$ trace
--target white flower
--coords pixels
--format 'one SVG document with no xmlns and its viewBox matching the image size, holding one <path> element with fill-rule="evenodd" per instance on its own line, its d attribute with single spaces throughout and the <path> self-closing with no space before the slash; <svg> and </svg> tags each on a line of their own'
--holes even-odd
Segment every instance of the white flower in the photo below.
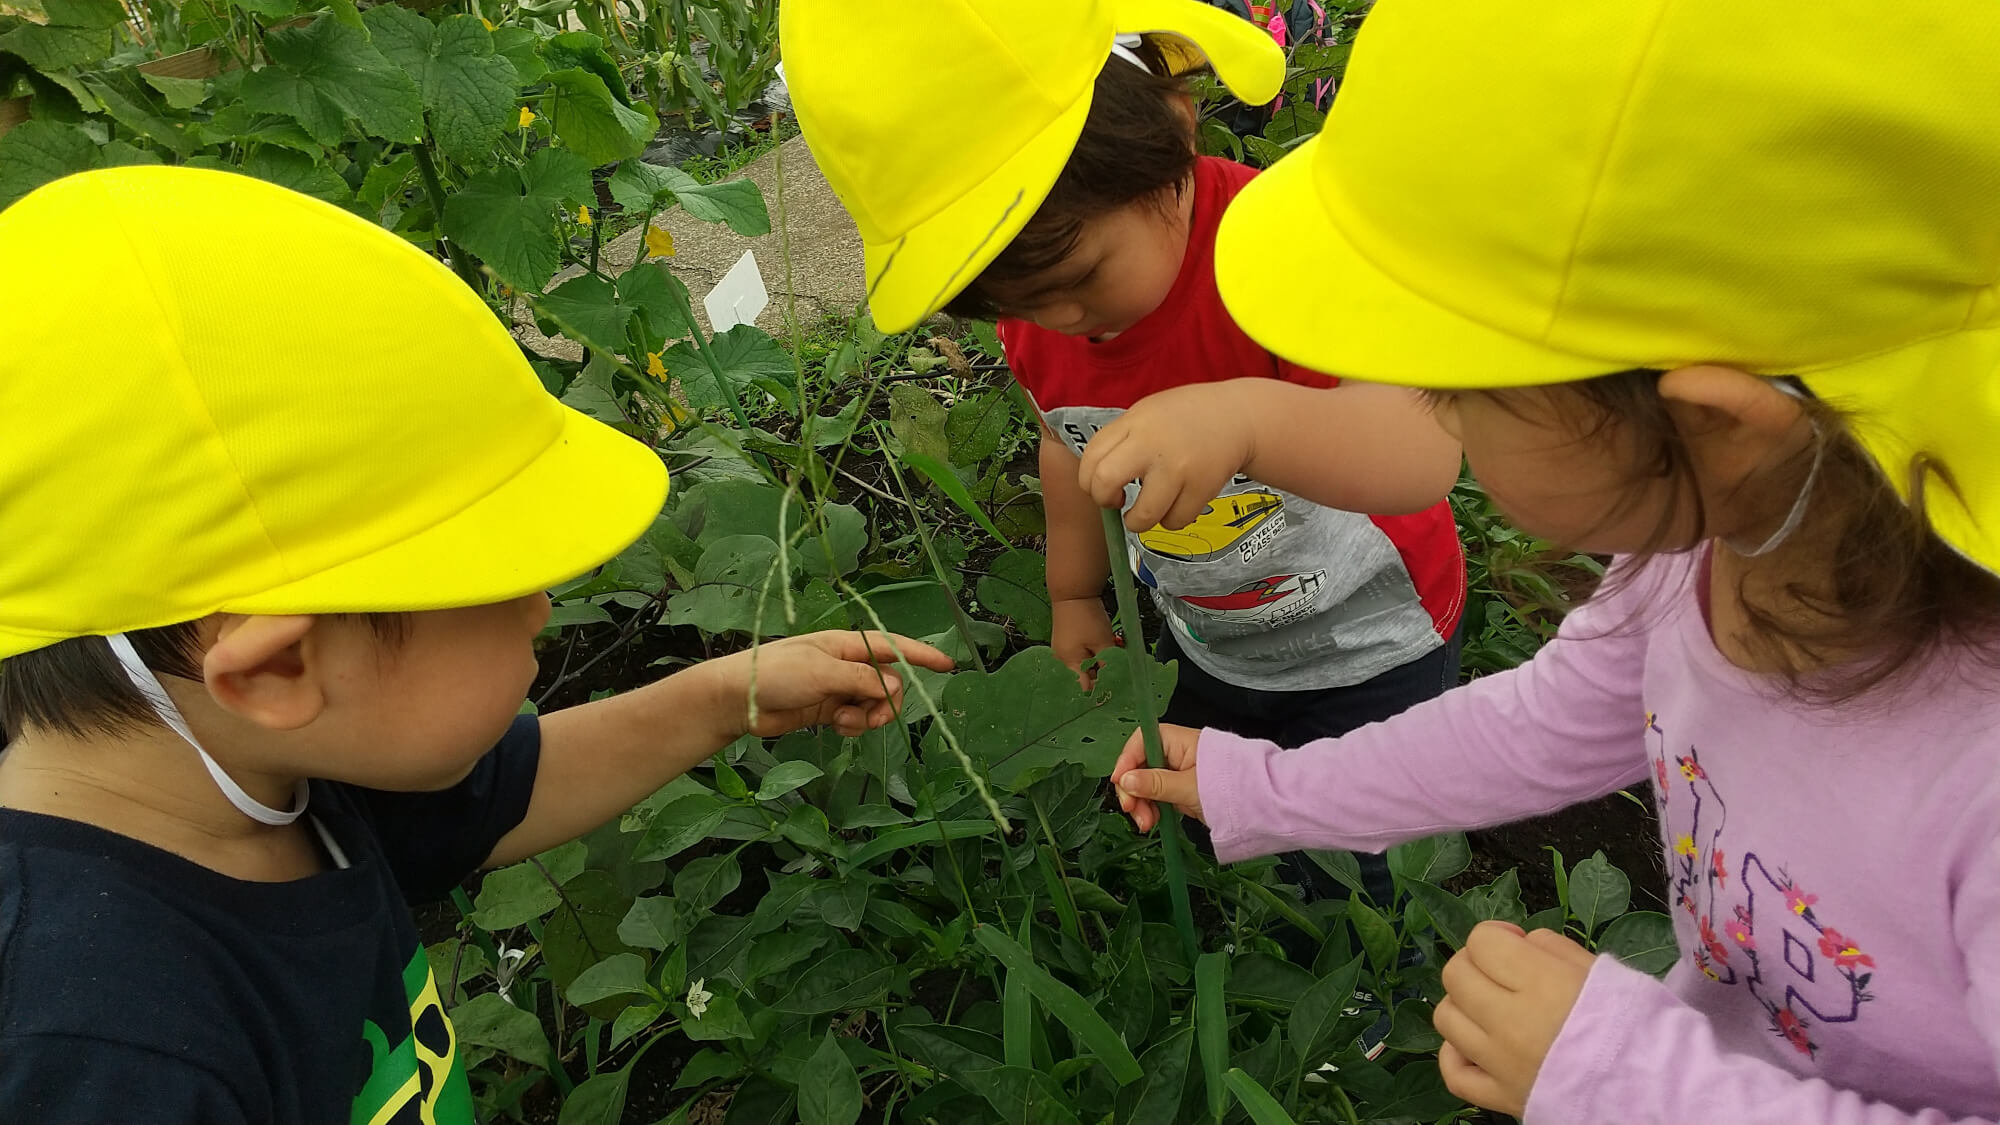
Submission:
<svg viewBox="0 0 2000 1125">
<path fill-rule="evenodd" d="M 499 943 L 497 950 L 497 962 L 494 968 L 497 990 L 502 999 L 513 1003 L 510 993 L 512 985 L 529 951 L 524 948 L 519 949 L 507 947 L 504 943 Z"/>
<path fill-rule="evenodd" d="M 698 978 L 690 985 L 686 1000 L 687 1007 L 692 1018 L 697 1019 L 703 1018 L 708 1004 L 713 998 L 713 994 L 704 989 L 705 978 Z"/>
</svg>

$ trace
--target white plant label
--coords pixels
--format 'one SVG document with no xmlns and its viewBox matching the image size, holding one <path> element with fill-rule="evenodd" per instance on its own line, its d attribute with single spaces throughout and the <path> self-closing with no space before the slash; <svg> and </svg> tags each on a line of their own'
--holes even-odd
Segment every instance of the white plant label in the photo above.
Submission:
<svg viewBox="0 0 2000 1125">
<path fill-rule="evenodd" d="M 769 304 L 768 291 L 752 251 L 747 250 L 704 299 L 704 305 L 713 333 L 722 333 L 739 324 L 751 324 Z"/>
</svg>

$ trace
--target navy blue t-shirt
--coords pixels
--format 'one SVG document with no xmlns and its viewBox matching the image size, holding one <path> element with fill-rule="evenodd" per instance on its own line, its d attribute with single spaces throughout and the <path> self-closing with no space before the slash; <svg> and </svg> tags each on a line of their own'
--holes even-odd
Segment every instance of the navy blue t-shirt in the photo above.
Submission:
<svg viewBox="0 0 2000 1125">
<path fill-rule="evenodd" d="M 350 865 L 287 883 L 238 881 L 141 842 L 80 822 L 0 808 L 0 1121 L 54 1125 L 130 1121 L 216 1125 L 346 1125 L 349 1121 L 472 1123 L 472 1104 L 456 1042 L 406 904 L 443 896 L 475 869 L 525 814 L 540 758 L 539 726 L 524 716 L 460 784 L 434 793 L 392 793 L 314 781 L 308 817 L 318 820 Z"/>
</svg>

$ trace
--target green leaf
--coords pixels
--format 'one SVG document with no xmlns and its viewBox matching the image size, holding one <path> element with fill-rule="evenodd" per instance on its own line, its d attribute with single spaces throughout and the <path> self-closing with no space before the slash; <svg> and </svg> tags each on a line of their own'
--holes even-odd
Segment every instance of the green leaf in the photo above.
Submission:
<svg viewBox="0 0 2000 1125">
<path fill-rule="evenodd" d="M 645 212 L 657 210 L 672 198 L 672 190 L 667 173 L 678 169 L 669 169 L 636 159 L 627 159 L 621 163 L 608 182 L 608 187 L 615 202 L 628 212 Z"/>
<path fill-rule="evenodd" d="M 1491 883 L 1468 892 L 1460 900 L 1471 910 L 1477 921 L 1496 920 L 1508 921 L 1525 929 L 1528 917 L 1520 896 L 1518 868 L 1511 868 Z"/>
<path fill-rule="evenodd" d="M 372 40 L 386 58 L 403 68 L 416 82 L 440 152 L 457 163 L 477 166 L 489 161 L 493 147 L 516 121 L 515 106 L 518 78 L 512 61 L 495 53 L 493 37 L 475 15 L 451 15 L 438 24 L 400 5 L 377 5 L 362 16 Z"/>
<path fill-rule="evenodd" d="M 1449 833 L 1415 840 L 1392 848 L 1388 855 L 1388 863 L 1393 873 L 1402 878 L 1440 884 L 1463 872 L 1470 864 L 1469 845 L 1463 833 Z"/>
<path fill-rule="evenodd" d="M 982 925 L 974 930 L 974 938 L 1012 973 L 1021 973 L 1029 990 L 1048 1012 L 1068 1027 L 1080 1045 L 1094 1054 L 1117 1084 L 1124 1085 L 1137 1080 L 1142 1073 L 1135 1058 L 1118 1035 L 1081 995 L 1043 970 L 1028 951 L 996 928 Z"/>
<path fill-rule="evenodd" d="M 605 48 L 604 42 L 598 35 L 585 31 L 568 31 L 551 36 L 541 44 L 540 50 L 550 69 L 557 70 L 580 68 L 596 75 L 622 101 L 629 102 L 624 80 L 615 61 Z"/>
<path fill-rule="evenodd" d="M 867 546 L 869 537 L 867 521 L 858 509 L 845 504 L 826 503 L 819 506 L 819 513 L 826 525 L 825 533 L 817 538 L 803 553 L 805 570 L 816 579 L 829 579 L 851 574 L 860 566 L 860 558 Z M 808 622 L 815 620 L 814 615 L 801 619 Z"/>
<path fill-rule="evenodd" d="M 560 989 L 565 989 L 587 969 L 613 954 L 636 952 L 618 940 L 618 928 L 631 907 L 632 897 L 624 894 L 608 872 L 587 869 L 564 883 L 564 902 L 552 914 L 542 930 L 543 961 L 549 978 Z M 608 1020 L 626 1005 L 613 1001 L 603 1001 L 586 1007 L 592 1016 Z"/>
<path fill-rule="evenodd" d="M 642 316 L 644 346 L 649 351 L 658 351 L 667 341 L 689 335 L 694 329 L 687 316 L 688 294 L 684 284 L 671 274 L 664 263 L 655 260 L 640 263 L 618 278 L 617 287 L 619 301 Z"/>
<path fill-rule="evenodd" d="M 161 115 L 154 99 L 136 73 L 127 71 L 79 80 L 114 120 L 130 134 L 152 140 L 183 158 L 192 155 L 198 142 L 182 125 Z"/>
<path fill-rule="evenodd" d="M 1394 927 L 1381 913 L 1358 898 L 1349 898 L 1347 905 L 1347 914 L 1361 942 L 1370 966 L 1378 973 L 1385 971 L 1394 965 L 1397 955 L 1398 941 Z"/>
<path fill-rule="evenodd" d="M 784 996 L 772 1005 L 777 1011 L 799 1015 L 816 1015 L 874 1005 L 884 997 L 898 970 L 897 965 L 866 949 L 851 948 L 840 951 L 822 961 Z"/>
<path fill-rule="evenodd" d="M 692 217 L 709 222 L 725 222 L 735 234 L 747 237 L 757 237 L 770 233 L 771 227 L 768 212 L 760 188 L 746 178 L 711 184 L 699 184 L 682 172 L 685 182 L 676 181 L 672 189 L 677 200 Z"/>
<path fill-rule="evenodd" d="M 1567 921 L 1567 912 L 1562 906 L 1556 906 L 1540 911 L 1529 917 L 1523 925 L 1524 930 L 1546 929 L 1562 933 Z"/>
<path fill-rule="evenodd" d="M 628 1007 L 619 1013 L 613 1022 L 609 1048 L 615 1050 L 618 1046 L 644 1032 L 665 1013 L 667 1006 L 664 1001 L 654 999 Z"/>
<path fill-rule="evenodd" d="M 626 329 L 634 310 L 619 302 L 617 292 L 612 283 L 596 275 L 583 274 L 566 281 L 534 300 L 536 311 L 554 321 L 569 338 L 596 350 L 615 355 L 627 350 Z M 389 10 L 393 5 L 372 10 Z"/>
<path fill-rule="evenodd" d="M 1630 901 L 1630 883 L 1628 877 L 1609 862 L 1601 850 L 1574 866 L 1570 871 L 1568 888 L 1571 913 L 1586 934 L 1592 934 L 1604 923 L 1626 912 Z"/>
<path fill-rule="evenodd" d="M 515 68 L 517 80 L 524 86 L 536 83 L 548 72 L 548 66 L 538 52 L 539 38 L 531 29 L 515 26 L 501 26 L 491 33 L 496 53 L 506 57 Z"/>
<path fill-rule="evenodd" d="M 798 1109 L 801 1125 L 851 1125 L 858 1120 L 864 1102 L 859 1077 L 854 1066 L 832 1032 L 827 1031 L 819 1046 L 800 1071 L 798 1086 Z"/>
<path fill-rule="evenodd" d="M 561 900 L 557 886 L 582 871 L 585 853 L 583 844 L 572 842 L 539 856 L 536 861 L 526 861 L 489 872 L 484 876 L 470 921 L 489 932 L 499 932 L 523 925 L 554 910 Z"/>
<path fill-rule="evenodd" d="M 756 632 L 759 624 L 778 627 L 783 619 L 783 588 L 776 570 L 779 546 L 763 535 L 738 535 L 725 537 L 708 544 L 696 568 L 694 586 L 673 595 L 667 600 L 669 625 L 693 625 L 710 634 Z"/>
<path fill-rule="evenodd" d="M 573 68 L 552 71 L 543 78 L 549 88 L 541 100 L 541 110 L 565 145 L 592 164 L 602 164 L 638 156 L 659 129 L 658 119 L 643 103 L 635 108 L 614 97 L 604 78 L 589 70 Z"/>
<path fill-rule="evenodd" d="M 0 34 L 0 50 L 17 56 L 37 70 L 48 72 L 66 70 L 96 62 L 110 55 L 115 45 L 114 33 L 109 30 L 37 24 L 22 22 L 4 34 Z"/>
<path fill-rule="evenodd" d="M 733 852 L 699 858 L 689 862 L 674 876 L 673 891 L 679 907 L 691 915 L 699 915 L 707 912 L 741 884 L 741 864 Z"/>
<path fill-rule="evenodd" d="M 915 848 L 955 840 L 992 835 L 998 830 L 992 820 L 983 818 L 941 822 L 929 822 L 880 834 L 870 841 L 851 850 L 846 858 L 844 866 L 857 871 L 866 868 L 879 859 Z"/>
<path fill-rule="evenodd" d="M 1245 1071 L 1239 1068 L 1232 1068 L 1226 1075 L 1227 1086 L 1247 1111 L 1255 1125 L 1295 1125 L 1294 1120 L 1267 1090 Z"/>
<path fill-rule="evenodd" d="M 475 176 L 447 200 L 441 229 L 447 238 L 491 267 L 508 285 L 525 292 L 538 292 L 559 264 L 561 244 L 554 225 L 557 212 L 566 202 L 593 198 L 589 165 L 573 151 L 551 147 L 536 151 L 520 170 L 501 166 Z"/>
<path fill-rule="evenodd" d="M 1433 1026 L 1431 1005 L 1420 999 L 1412 997 L 1398 1004 L 1393 1012 L 1391 1032 L 1385 1041 L 1390 1049 L 1411 1053 L 1427 1054 L 1435 1052 L 1444 1042 Z"/>
<path fill-rule="evenodd" d="M 540 1021 L 531 1013 L 515 1007 L 495 992 L 473 996 L 468 1002 L 452 1010 L 450 1017 L 459 1045 L 491 1048 L 538 1069 L 544 1069 L 552 1065 L 552 1055 Z"/>
<path fill-rule="evenodd" d="M 1352 1004 L 1355 986 L 1362 968 L 1363 957 L 1358 956 L 1344 966 L 1328 974 L 1303 993 L 1291 1012 L 1287 1026 L 1287 1037 L 1302 1066 L 1311 1066 L 1323 1048 L 1336 1046 L 1328 1042 L 1345 1009 Z"/>
<path fill-rule="evenodd" d="M 1011 547 L 1011 543 L 979 506 L 963 482 L 948 464 L 932 456 L 905 450 L 900 457 L 904 464 L 922 474 L 962 511 L 1004 547 Z"/>
<path fill-rule="evenodd" d="M 1194 1038 L 1193 1027 L 1184 1025 L 1148 1048 L 1139 1060 L 1143 1075 L 1140 1080 L 1121 1089 L 1118 1094 L 1116 1120 L 1131 1125 L 1147 1125 L 1154 1122 L 1171 1122 L 1177 1119 L 1182 1105 Z"/>
<path fill-rule="evenodd" d="M 702 792 L 681 797 L 661 809 L 648 826 L 636 856 L 641 861 L 668 859 L 705 838 L 720 823 L 729 806 L 712 793 Z"/>
<path fill-rule="evenodd" d="M 824 772 L 815 764 L 801 760 L 782 761 L 765 774 L 754 796 L 757 801 L 772 801 L 784 796 L 823 776 Z"/>
<path fill-rule="evenodd" d="M 624 428 L 630 425 L 620 402 L 618 391 L 614 390 L 615 363 L 606 352 L 594 353 L 585 369 L 565 390 L 561 398 L 563 405 L 615 428 Z M 588 621 L 609 620 L 608 614 L 582 619 Z M 574 624 L 576 620 L 560 621 L 552 619 L 552 624 Z"/>
<path fill-rule="evenodd" d="M 1450 892 L 1429 883 L 1418 880 L 1409 880 L 1405 885 L 1412 898 L 1426 909 L 1438 934 L 1455 949 L 1462 948 L 1472 928 L 1479 920 L 1472 910 Z"/>
<path fill-rule="evenodd" d="M 663 951 L 678 943 L 684 935 L 681 912 L 672 899 L 659 896 L 641 897 L 635 901 L 617 930 L 619 939 L 629 945 L 639 948 Z"/>
<path fill-rule="evenodd" d="M 1195 974 L 1194 1024 L 1205 1076 L 1208 1105 L 1212 1122 L 1221 1122 L 1227 1107 L 1228 1093 L 1225 1082 L 1225 1071 L 1229 1065 L 1229 1032 L 1225 999 L 1225 981 L 1228 965 L 1227 955 L 1219 952 L 1203 953 L 1196 959 Z"/>
<path fill-rule="evenodd" d="M 293 150 L 263 145 L 252 153 L 240 168 L 244 173 L 335 205 L 345 205 L 352 197 L 352 193 L 344 179 L 323 161 Z"/>
<path fill-rule="evenodd" d="M 678 344 L 665 355 L 666 363 L 687 394 L 690 406 L 705 413 L 728 408 L 731 395 L 741 401 L 759 379 L 769 379 L 788 385 L 796 375 L 793 359 L 766 333 L 750 325 L 738 325 L 711 339 L 710 350 L 723 379 L 719 387 L 713 370 L 692 343 Z"/>
<path fill-rule="evenodd" d="M 122 4 L 115 0 L 44 0 L 42 8 L 50 26 L 108 29 L 115 28 L 129 18 Z"/>
<path fill-rule="evenodd" d="M 1138 725 L 1144 705 L 1131 685 L 1132 650 L 1118 649 L 1107 652 L 1097 684 L 1087 696 L 1078 688 L 1076 677 L 1047 647 L 1038 647 L 1018 653 L 994 673 L 960 672 L 949 680 L 941 702 L 967 755 L 986 768 L 994 784 L 1011 791 L 1060 764 L 1078 762 L 1090 777 L 1106 777 L 1128 737 Z M 1172 688 L 1171 677 L 1156 668 L 1154 714 L 1162 708 Z M 1140 649 L 1137 658 L 1152 659 Z"/>
<path fill-rule="evenodd" d="M 615 1071 L 596 1074 L 577 1084 L 564 1100 L 557 1125 L 617 1125 L 623 1118 L 629 1083 L 629 1068 L 621 1068 Z"/>
<path fill-rule="evenodd" d="M 298 12 L 298 0 L 228 0 L 231 5 L 259 17 L 267 24 L 291 17 Z"/>
<path fill-rule="evenodd" d="M 1005 388 L 998 388 L 978 394 L 961 397 L 950 406 L 944 425 L 952 464 L 970 469 L 997 453 L 1009 430 L 1013 419 L 1011 391 Z"/>
<path fill-rule="evenodd" d="M 695 1087 L 713 1081 L 730 1081 L 742 1076 L 745 1071 L 745 1064 L 740 1058 L 712 1048 L 704 1048 L 687 1061 L 675 1081 L 675 1089 Z"/>
<path fill-rule="evenodd" d="M 1229 975 L 1227 994 L 1232 1000 L 1289 1009 L 1314 986 L 1314 977 L 1306 969 L 1267 954 L 1251 953 L 1239 956 L 1232 964 Z"/>
<path fill-rule="evenodd" d="M 1612 954 L 1630 966 L 1655 976 L 1663 976 L 1679 958 L 1679 951 L 1671 919 L 1661 913 L 1649 911 L 1637 911 L 1620 915 L 1607 926 L 1597 942 L 1598 952 Z"/>
<path fill-rule="evenodd" d="M 78 127 L 30 119 L 0 137 L 0 208 L 6 207 L 38 187 L 70 174 L 98 167 L 99 155 L 95 141 Z"/>
<path fill-rule="evenodd" d="M 979 601 L 994 613 L 1010 618 L 1023 635 L 1031 640 L 1046 643 L 1050 638 L 1051 608 L 1047 593 L 1044 556 L 1040 551 L 1010 550 L 997 557 L 989 566 L 989 573 L 979 579 L 976 588 Z"/>
<path fill-rule="evenodd" d="M 754 1034 L 742 1013 L 736 994 L 728 992 L 716 992 L 709 1001 L 702 1016 L 695 1018 L 690 1011 L 689 1018 L 683 1022 L 682 1029 L 689 1039 L 699 1041 L 716 1041 L 751 1038 Z"/>
<path fill-rule="evenodd" d="M 609 997 L 643 993 L 647 992 L 645 960 L 639 954 L 619 953 L 583 970 L 567 988 L 565 995 L 572 1004 L 584 1006 Z"/>
<path fill-rule="evenodd" d="M 890 430 L 904 452 L 923 455 L 941 463 L 948 461 L 950 450 L 945 428 L 948 412 L 932 393 L 920 387 L 905 383 L 898 383 L 890 387 Z"/>
<path fill-rule="evenodd" d="M 415 80 L 384 58 L 364 33 L 330 16 L 322 16 L 306 27 L 272 30 L 265 35 L 265 51 L 272 62 L 244 77 L 241 98 L 252 109 L 284 114 L 297 120 L 318 143 L 332 147 L 345 136 L 345 122 L 352 117 L 369 136 L 407 143 L 417 143 L 422 133 L 422 102 Z"/>
<path fill-rule="evenodd" d="M 786 839 L 808 850 L 825 852 L 837 850 L 837 845 L 831 836 L 830 825 L 824 813 L 812 805 L 797 805 L 790 808 L 785 819 L 778 827 L 779 833 Z"/>
<path fill-rule="evenodd" d="M 168 105 L 174 109 L 185 110 L 191 109 L 205 102 L 212 88 L 206 79 L 183 78 L 140 72 L 140 77 L 149 85 L 161 93 Z"/>
</svg>

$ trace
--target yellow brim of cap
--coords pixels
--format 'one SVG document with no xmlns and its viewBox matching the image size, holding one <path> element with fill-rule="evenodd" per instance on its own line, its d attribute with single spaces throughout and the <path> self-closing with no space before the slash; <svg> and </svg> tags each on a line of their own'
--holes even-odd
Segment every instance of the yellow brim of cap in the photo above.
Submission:
<svg viewBox="0 0 2000 1125">
<path fill-rule="evenodd" d="M 258 614 L 329 612 L 417 611 L 491 604 L 546 590 L 606 562 L 641 536 L 657 519 L 668 493 L 668 474 L 656 452 L 598 421 L 565 407 L 565 424 L 555 440 L 516 475 L 453 516 L 391 546 L 218 608 L 225 611 Z"/>
<path fill-rule="evenodd" d="M 1423 388 L 1458 389 L 1560 381 L 1604 374 L 1619 368 L 1609 358 L 1583 357 L 1550 349 L 1466 318 L 1409 290 L 1369 261 L 1323 213 L 1312 166 L 1325 134 L 1308 141 L 1246 185 L 1227 210 L 1217 235 L 1215 276 L 1230 316 L 1258 343 L 1294 363 L 1344 377 Z M 1302 315 L 1299 303 L 1282 294 L 1325 294 Z"/>
<path fill-rule="evenodd" d="M 1343 377 L 1427 389 L 1485 389 L 1575 381 L 1640 366 L 1677 366 L 1697 360 L 1632 356 L 1588 356 L 1551 348 L 1464 317 L 1407 289 L 1368 260 L 1322 212 L 1311 166 L 1321 137 L 1308 142 L 1247 185 L 1233 201 L 1217 233 L 1217 282 L 1231 316 L 1252 338 L 1289 361 Z M 1973 562 L 2000 573 L 2000 460 L 1993 443 L 2000 423 L 2000 328 L 1950 333 L 1817 370 L 1755 372 L 1767 375 L 1798 374 L 1815 395 L 1848 417 L 1857 438 L 1906 498 L 1911 461 L 1920 450 L 1945 467 L 1955 488 L 1933 478 L 1925 489 L 1927 513 L 1938 535 Z M 1273 294 L 1326 294 L 1302 316 L 1298 303 Z"/>
<path fill-rule="evenodd" d="M 1011 243 L 1037 211 L 1068 162 L 1091 108 L 1088 92 L 975 188 L 892 243 L 863 243 L 870 309 L 878 330 L 906 332 L 962 292 Z M 1281 91 L 1285 73 L 1285 54 L 1263 30 L 1231 13 L 1191 0 L 1120 0 L 1113 18 L 1116 34 L 1154 34 L 1174 37 L 1177 67 L 1189 68 L 1205 58 L 1223 84 L 1246 104 L 1266 104 Z"/>
</svg>

